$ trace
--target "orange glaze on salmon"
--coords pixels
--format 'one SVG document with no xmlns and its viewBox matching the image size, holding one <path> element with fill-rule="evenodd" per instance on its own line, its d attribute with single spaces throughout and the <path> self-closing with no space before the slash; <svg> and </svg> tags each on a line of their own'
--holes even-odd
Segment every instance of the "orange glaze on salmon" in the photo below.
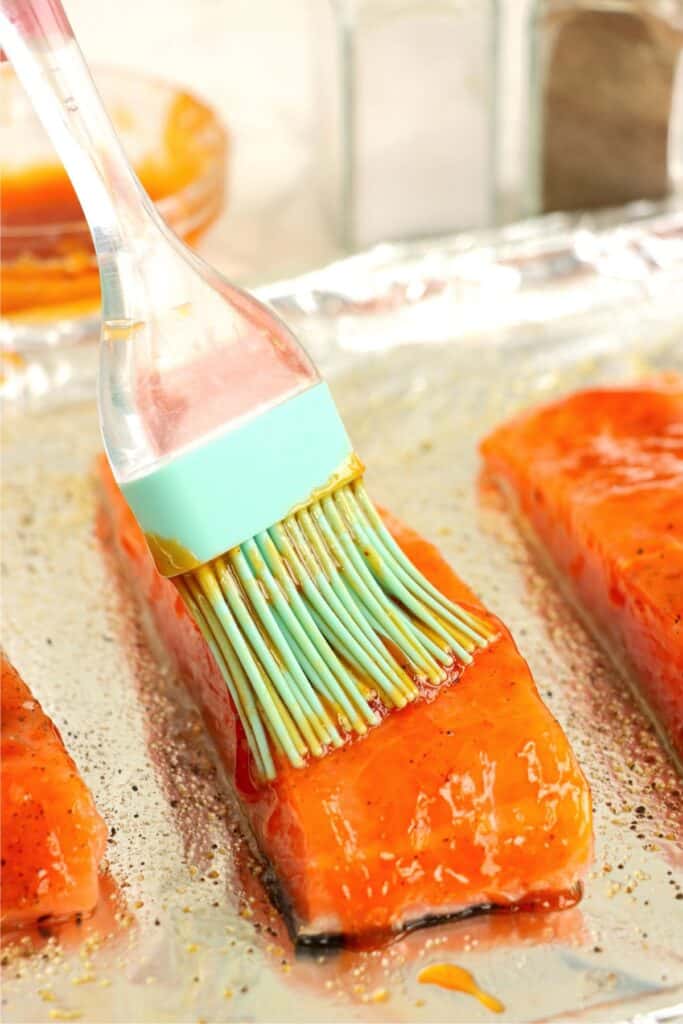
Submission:
<svg viewBox="0 0 683 1024">
<path fill-rule="evenodd" d="M 3 927 L 34 923 L 37 919 L 60 918 L 93 911 L 98 899 L 98 868 L 106 849 L 107 831 L 89 791 L 64 746 L 60 734 L 11 664 L 0 654 L 1 693 L 2 697 L 1 756 L 2 837 L 1 898 Z"/>
<path fill-rule="evenodd" d="M 106 504 L 105 543 L 113 539 L 141 598 L 151 607 L 157 630 L 203 714 L 236 788 L 257 843 L 269 867 L 271 892 L 285 913 L 293 937 L 302 944 L 327 939 L 350 941 L 388 934 L 424 921 L 495 907 L 537 906 L 556 896 L 554 905 L 576 901 L 576 884 L 590 860 L 592 843 L 589 789 L 561 729 L 540 700 L 529 671 L 505 628 L 488 614 L 431 545 L 387 515 L 388 525 L 408 555 L 443 592 L 483 613 L 500 631 L 500 637 L 455 679 L 388 716 L 366 736 L 299 769 L 281 764 L 276 782 L 265 784 L 255 779 L 244 735 L 213 659 L 172 584 L 157 573 L 141 533 L 102 458 L 99 468 Z"/>
<path fill-rule="evenodd" d="M 640 385 L 585 391 L 520 416 L 498 429 L 483 443 L 482 452 L 490 471 L 514 492 L 521 511 L 608 648 L 636 677 L 643 695 L 665 729 L 675 750 L 683 757 L 683 377 L 671 374 Z"/>
</svg>

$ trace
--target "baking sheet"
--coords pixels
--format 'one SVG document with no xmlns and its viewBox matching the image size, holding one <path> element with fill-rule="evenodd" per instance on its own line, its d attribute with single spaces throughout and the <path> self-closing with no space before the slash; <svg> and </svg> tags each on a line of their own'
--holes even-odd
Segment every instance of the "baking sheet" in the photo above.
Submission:
<svg viewBox="0 0 683 1024">
<path fill-rule="evenodd" d="M 490 1013 L 471 998 L 417 984 L 417 971 L 429 962 L 449 960 L 466 968 L 506 1005 L 504 1020 L 683 1020 L 683 783 L 640 707 L 538 568 L 496 495 L 480 481 L 475 443 L 493 424 L 516 408 L 585 384 L 621 380 L 658 368 L 683 368 L 683 318 L 678 280 L 681 223 L 676 219 L 610 228 L 610 239 L 581 227 L 533 237 L 496 239 L 467 249 L 470 282 L 464 286 L 441 248 L 388 248 L 269 290 L 270 297 L 303 335 L 330 378 L 356 446 L 367 463 L 370 492 L 434 541 L 492 609 L 507 620 L 546 700 L 564 727 L 591 782 L 595 806 L 596 857 L 581 905 L 571 911 L 481 918 L 415 933 L 382 950 L 298 959 L 261 890 L 257 868 L 240 834 L 237 810 L 195 712 L 148 637 L 144 623 L 96 536 L 96 498 L 89 471 L 99 444 L 95 408 L 90 402 L 55 403 L 49 387 L 31 399 L 18 387 L 14 413 L 3 416 L 2 558 L 3 586 L 2 644 L 61 729 L 110 827 L 108 896 L 94 920 L 18 938 L 3 950 L 3 1021 L 75 1020 L 112 1022 L 479 1021 Z M 659 236 L 666 258 L 654 263 L 641 255 Z M 578 267 L 580 247 L 594 255 Z"/>
</svg>

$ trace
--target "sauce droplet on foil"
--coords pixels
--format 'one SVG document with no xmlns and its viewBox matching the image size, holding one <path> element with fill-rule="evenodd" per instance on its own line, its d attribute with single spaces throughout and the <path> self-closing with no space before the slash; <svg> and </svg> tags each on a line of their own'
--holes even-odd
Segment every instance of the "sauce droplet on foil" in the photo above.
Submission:
<svg viewBox="0 0 683 1024">
<path fill-rule="evenodd" d="M 433 984 L 443 988 L 471 995 L 487 1008 L 496 1013 L 502 1013 L 505 1008 L 503 1003 L 493 996 L 485 992 L 479 988 L 472 974 L 459 966 L 445 963 L 431 965 L 421 970 L 418 976 L 418 981 L 423 984 Z"/>
</svg>

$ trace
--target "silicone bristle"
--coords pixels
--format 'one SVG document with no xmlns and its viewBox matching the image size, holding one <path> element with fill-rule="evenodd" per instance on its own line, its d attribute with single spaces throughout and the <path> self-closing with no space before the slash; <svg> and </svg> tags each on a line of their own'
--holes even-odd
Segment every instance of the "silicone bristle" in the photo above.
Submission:
<svg viewBox="0 0 683 1024">
<path fill-rule="evenodd" d="M 360 479 L 333 491 L 217 559 L 176 579 L 178 588 L 211 647 L 241 719 L 260 775 L 273 779 L 279 756 L 298 767 L 342 744 L 348 736 L 362 735 L 379 720 L 378 705 L 399 709 L 417 697 L 420 683 L 436 687 L 447 679 L 454 661 L 469 664 L 475 651 L 486 646 L 495 634 L 490 625 L 446 598 L 419 572 L 396 544 L 367 495 Z"/>
</svg>

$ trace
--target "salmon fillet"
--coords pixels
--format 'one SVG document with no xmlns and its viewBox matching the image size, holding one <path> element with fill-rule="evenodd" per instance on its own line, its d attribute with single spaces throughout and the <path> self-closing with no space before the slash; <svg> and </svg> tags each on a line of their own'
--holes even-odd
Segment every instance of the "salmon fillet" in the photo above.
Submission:
<svg viewBox="0 0 683 1024">
<path fill-rule="evenodd" d="M 514 495 L 521 512 L 605 646 L 637 682 L 641 692 L 679 756 L 683 757 L 683 377 L 672 374 L 639 385 L 584 391 L 521 415 L 499 428 L 483 442 L 482 452 L 488 468 Z"/>
<path fill-rule="evenodd" d="M 298 769 L 282 763 L 275 782 L 263 783 L 255 776 L 244 734 L 219 671 L 172 583 L 158 575 L 141 533 L 102 458 L 98 468 L 104 494 L 106 543 L 114 542 L 138 594 L 151 611 L 158 632 L 203 715 L 237 791 L 248 824 L 265 861 L 271 895 L 283 911 L 294 939 L 301 944 L 324 942 L 349 943 L 447 917 L 485 909 L 570 903 L 577 899 L 576 884 L 590 860 L 592 846 L 590 790 L 560 727 L 540 700 L 528 668 L 504 626 L 487 613 L 431 545 L 387 515 L 385 521 L 407 554 L 445 594 L 475 610 L 496 626 L 500 636 L 467 667 L 438 689 L 424 690 L 415 702 L 390 714 L 368 734 Z"/>
<path fill-rule="evenodd" d="M 65 748 L 58 731 L 8 660 L 0 654 L 1 698 L 1 824 L 1 902 L 3 927 L 33 923 L 38 919 L 59 918 L 92 911 L 98 900 L 98 868 L 106 849 L 107 829 L 96 808 L 92 797 Z"/>
</svg>

